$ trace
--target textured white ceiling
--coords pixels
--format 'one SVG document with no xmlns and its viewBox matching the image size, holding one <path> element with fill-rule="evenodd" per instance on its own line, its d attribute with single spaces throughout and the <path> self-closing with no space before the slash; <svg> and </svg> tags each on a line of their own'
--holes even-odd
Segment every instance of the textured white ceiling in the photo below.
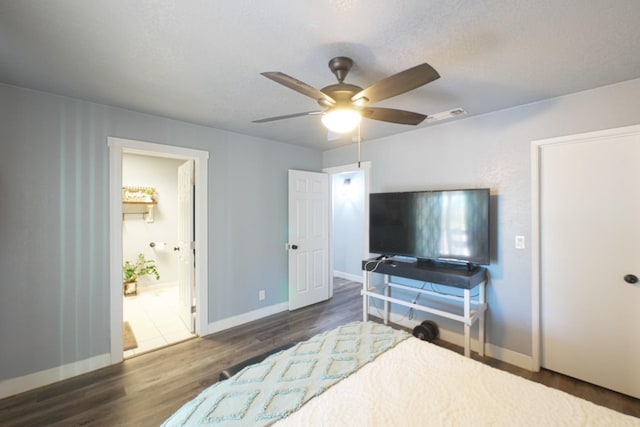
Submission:
<svg viewBox="0 0 640 427">
<path fill-rule="evenodd" d="M 345 82 L 365 87 L 383 78 L 426 61 L 438 71 L 442 78 L 418 89 L 375 105 L 431 114 L 459 107 L 475 115 L 640 77 L 640 1 L 636 0 L 403 0 L 243 0 L 225 1 L 203 0 L 0 0 L 0 82 L 59 94 L 293 144 L 329 149 L 349 141 L 329 141 L 318 115 L 261 124 L 250 123 L 256 119 L 318 109 L 316 102 L 259 75 L 265 71 L 281 71 L 320 89 L 336 82 L 326 63 L 334 56 L 349 56 L 356 62 Z M 415 127 L 363 120 L 362 137 L 369 140 L 415 129 Z M 423 123 L 419 127 L 438 125 Z"/>
</svg>

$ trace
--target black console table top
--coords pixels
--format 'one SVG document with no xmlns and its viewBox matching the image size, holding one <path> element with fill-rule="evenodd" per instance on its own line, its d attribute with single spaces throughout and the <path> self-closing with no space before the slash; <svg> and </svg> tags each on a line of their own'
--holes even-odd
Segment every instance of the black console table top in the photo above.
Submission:
<svg viewBox="0 0 640 427">
<path fill-rule="evenodd" d="M 418 280 L 433 283 L 464 289 L 470 289 L 485 281 L 486 281 L 487 271 L 484 267 L 476 266 L 469 268 L 465 265 L 460 265 L 429 261 L 421 262 L 402 261 L 393 259 L 379 260 L 372 259 L 362 261 L 362 269 L 366 271 Z"/>
</svg>

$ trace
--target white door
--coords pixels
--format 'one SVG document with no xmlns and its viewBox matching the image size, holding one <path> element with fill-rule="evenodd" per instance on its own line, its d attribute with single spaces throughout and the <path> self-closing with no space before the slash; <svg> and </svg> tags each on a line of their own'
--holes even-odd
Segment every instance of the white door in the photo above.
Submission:
<svg viewBox="0 0 640 427">
<path fill-rule="evenodd" d="M 329 238 L 329 176 L 323 173 L 289 170 L 289 240 L 288 244 L 289 278 L 289 311 L 329 299 L 329 292 L 328 258 Z"/>
<path fill-rule="evenodd" d="M 179 266 L 178 280 L 179 294 L 179 311 L 180 317 L 191 333 L 195 333 L 195 309 L 196 305 L 194 300 L 195 292 L 195 280 L 194 250 L 195 246 L 193 224 L 193 208 L 194 174 L 193 161 L 189 160 L 178 167 L 178 197 L 179 201 L 178 212 L 179 242 L 178 246 Z"/>
<path fill-rule="evenodd" d="M 601 132 L 591 136 L 585 135 L 575 140 L 546 145 L 541 153 L 541 282 L 542 367 L 640 398 L 640 287 L 625 275 L 640 276 L 640 136 L 625 134 L 603 136 Z"/>
</svg>

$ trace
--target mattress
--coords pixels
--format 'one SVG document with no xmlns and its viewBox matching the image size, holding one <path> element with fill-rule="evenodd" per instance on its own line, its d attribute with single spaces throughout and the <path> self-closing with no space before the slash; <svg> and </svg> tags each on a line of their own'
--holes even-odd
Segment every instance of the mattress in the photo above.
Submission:
<svg viewBox="0 0 640 427">
<path fill-rule="evenodd" d="M 164 426 L 212 425 L 333 426 L 559 426 L 640 426 L 640 419 L 619 413 L 565 393 L 488 366 L 386 326 L 370 322 L 354 322 L 315 337 L 243 370 L 230 379 L 213 385 L 167 420 Z"/>
<path fill-rule="evenodd" d="M 187 403 L 168 419 L 162 426 L 208 425 L 225 426 L 266 426 L 293 413 L 314 397 L 320 395 L 335 384 L 410 336 L 407 332 L 393 329 L 373 322 L 354 322 L 323 333 L 269 357 L 260 363 L 247 366 L 229 379 L 215 384 Z"/>
<path fill-rule="evenodd" d="M 443 348 L 411 337 L 383 354 L 371 363 L 306 404 L 300 410 L 274 425 L 278 427 L 301 426 L 490 426 L 640 426 L 640 419 L 610 410 L 569 394 L 488 366 Z"/>
</svg>

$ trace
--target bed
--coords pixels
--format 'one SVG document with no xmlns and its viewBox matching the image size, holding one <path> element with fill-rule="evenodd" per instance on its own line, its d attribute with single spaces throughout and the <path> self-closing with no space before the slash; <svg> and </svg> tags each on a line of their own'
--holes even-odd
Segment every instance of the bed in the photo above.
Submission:
<svg viewBox="0 0 640 427">
<path fill-rule="evenodd" d="M 248 366 L 229 379 L 214 384 L 167 419 L 163 426 L 217 425 L 222 426 L 440 426 L 445 425 L 530 426 L 553 425 L 640 426 L 640 419 L 619 413 L 565 393 L 493 368 L 448 350 L 415 338 L 407 332 L 372 322 L 354 322 L 326 332 L 269 357 L 260 363 Z"/>
</svg>

